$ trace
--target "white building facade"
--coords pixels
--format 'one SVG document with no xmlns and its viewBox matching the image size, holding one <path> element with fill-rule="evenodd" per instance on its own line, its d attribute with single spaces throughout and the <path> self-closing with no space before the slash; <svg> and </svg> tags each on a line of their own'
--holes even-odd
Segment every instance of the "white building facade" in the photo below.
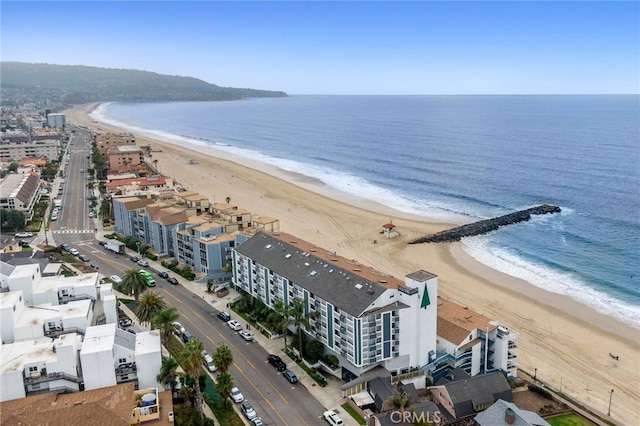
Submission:
<svg viewBox="0 0 640 426">
<path fill-rule="evenodd" d="M 290 306 L 295 298 L 302 301 L 305 313 L 310 314 L 310 329 L 304 330 L 307 334 L 324 344 L 326 352 L 338 357 L 341 367 L 357 376 L 377 366 L 382 366 L 391 372 L 400 374 L 427 364 L 436 357 L 437 276 L 425 271 L 418 271 L 406 276 L 404 282 L 287 234 L 259 232 L 233 249 L 233 285 L 260 300 L 272 309 L 278 300 Z"/>
</svg>

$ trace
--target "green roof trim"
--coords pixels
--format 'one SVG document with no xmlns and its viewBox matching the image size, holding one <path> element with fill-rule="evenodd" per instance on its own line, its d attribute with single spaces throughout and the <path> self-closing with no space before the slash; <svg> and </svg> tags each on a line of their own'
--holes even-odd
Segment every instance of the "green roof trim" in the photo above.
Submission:
<svg viewBox="0 0 640 426">
<path fill-rule="evenodd" d="M 430 305 L 430 300 L 427 287 L 425 284 L 425 286 L 422 298 L 421 306 L 419 307 L 424 308 L 425 308 Z"/>
</svg>

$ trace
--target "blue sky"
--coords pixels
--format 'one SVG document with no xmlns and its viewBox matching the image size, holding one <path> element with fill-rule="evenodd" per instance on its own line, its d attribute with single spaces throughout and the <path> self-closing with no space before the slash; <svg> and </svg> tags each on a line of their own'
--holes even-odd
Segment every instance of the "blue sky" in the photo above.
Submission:
<svg viewBox="0 0 640 426">
<path fill-rule="evenodd" d="M 1 60 L 148 70 L 164 74 L 192 76 L 222 86 L 283 90 L 290 94 L 457 94 L 640 93 L 640 2 L 235 2 L 124 2 L 2 2 L 1 7 Z"/>
</svg>

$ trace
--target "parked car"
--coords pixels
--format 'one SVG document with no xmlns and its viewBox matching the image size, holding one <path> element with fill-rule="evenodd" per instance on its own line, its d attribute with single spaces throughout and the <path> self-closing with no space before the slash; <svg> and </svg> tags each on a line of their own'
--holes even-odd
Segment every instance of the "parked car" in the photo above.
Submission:
<svg viewBox="0 0 640 426">
<path fill-rule="evenodd" d="M 195 338 L 189 331 L 185 330 L 182 334 L 182 339 L 184 343 L 188 343 L 190 341 L 195 339 Z"/>
<path fill-rule="evenodd" d="M 243 413 L 248 420 L 250 420 L 257 417 L 255 410 L 248 401 L 247 402 L 246 400 L 242 402 L 241 409 Z"/>
<path fill-rule="evenodd" d="M 129 259 L 132 261 L 137 263 L 140 259 L 138 256 L 131 256 Z"/>
<path fill-rule="evenodd" d="M 285 370 L 286 370 L 286 364 L 280 357 L 276 355 L 270 354 L 268 357 L 268 361 L 271 365 L 275 367 L 277 371 L 281 372 Z"/>
<path fill-rule="evenodd" d="M 343 420 L 334 411 L 328 410 L 323 413 L 324 418 L 330 425 L 335 426 L 342 426 L 343 424 Z"/>
<path fill-rule="evenodd" d="M 74 248 L 71 248 L 67 251 L 71 254 L 75 256 L 78 256 L 79 255 L 79 251 L 78 250 Z"/>
<path fill-rule="evenodd" d="M 116 275 L 112 275 L 111 277 L 110 275 L 110 280 L 114 283 L 118 284 L 122 282 L 122 278 L 120 276 Z"/>
<path fill-rule="evenodd" d="M 243 395 L 237 387 L 233 387 L 231 391 L 230 397 L 231 397 L 234 402 L 239 403 L 243 401 L 244 400 L 244 396 Z"/>
<path fill-rule="evenodd" d="M 240 331 L 242 328 L 239 322 L 234 320 L 231 320 L 227 322 L 227 324 L 232 330 L 236 331 Z"/>
<path fill-rule="evenodd" d="M 89 262 L 90 259 L 88 258 L 89 257 L 83 254 L 81 254 L 77 257 L 82 261 L 85 262 Z"/>
<path fill-rule="evenodd" d="M 251 420 L 252 424 L 252 426 L 265 426 L 264 422 L 258 417 L 256 417 Z"/>
<path fill-rule="evenodd" d="M 292 384 L 294 384 L 298 383 L 298 380 L 296 375 L 290 370 L 285 370 L 282 374 L 283 377 Z"/>
<path fill-rule="evenodd" d="M 182 335 L 185 331 L 185 329 L 180 322 L 173 322 L 172 325 L 173 325 L 175 330 L 177 331 L 175 332 L 180 334 L 178 335 Z"/>
<path fill-rule="evenodd" d="M 213 372 L 217 371 L 217 369 L 213 361 L 213 360 L 212 356 L 205 352 L 206 353 L 203 357 L 204 363 L 208 371 Z"/>
<path fill-rule="evenodd" d="M 71 247 L 67 244 L 63 244 L 59 246 L 60 249 L 64 251 L 68 252 Z"/>
<path fill-rule="evenodd" d="M 252 333 L 246 330 L 242 330 L 239 334 L 245 341 L 251 341 L 253 340 L 253 336 Z"/>
<path fill-rule="evenodd" d="M 179 284 L 178 280 L 174 277 L 169 277 L 168 279 L 167 277 L 167 281 L 171 284 L 173 285 L 177 285 Z"/>
<path fill-rule="evenodd" d="M 168 273 L 163 271 L 164 272 L 160 272 L 159 271 L 158 276 L 164 279 L 170 278 L 169 277 Z"/>
<path fill-rule="evenodd" d="M 138 260 L 137 263 L 140 266 L 144 267 L 148 267 L 149 265 L 148 261 L 141 259 L 142 260 Z"/>
<path fill-rule="evenodd" d="M 132 320 L 129 318 L 124 318 L 119 320 L 119 323 L 121 327 L 127 327 L 132 325 Z"/>
<path fill-rule="evenodd" d="M 28 238 L 33 236 L 33 234 L 32 232 L 28 232 L 24 231 L 26 232 L 19 232 L 15 234 L 15 237 L 18 238 Z"/>
<path fill-rule="evenodd" d="M 226 312 L 222 311 L 224 312 L 220 312 L 217 314 L 218 318 L 219 318 L 224 321 L 227 322 L 230 320 L 230 315 Z"/>
</svg>

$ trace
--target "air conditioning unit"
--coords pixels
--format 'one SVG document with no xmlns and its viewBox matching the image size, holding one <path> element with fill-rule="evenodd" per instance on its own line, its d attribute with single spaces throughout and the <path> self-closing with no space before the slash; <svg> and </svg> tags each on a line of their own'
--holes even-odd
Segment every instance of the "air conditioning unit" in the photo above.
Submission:
<svg viewBox="0 0 640 426">
<path fill-rule="evenodd" d="M 169 411 L 171 412 L 168 412 L 168 419 L 170 423 L 173 423 L 174 419 L 174 415 L 173 411 Z"/>
</svg>

